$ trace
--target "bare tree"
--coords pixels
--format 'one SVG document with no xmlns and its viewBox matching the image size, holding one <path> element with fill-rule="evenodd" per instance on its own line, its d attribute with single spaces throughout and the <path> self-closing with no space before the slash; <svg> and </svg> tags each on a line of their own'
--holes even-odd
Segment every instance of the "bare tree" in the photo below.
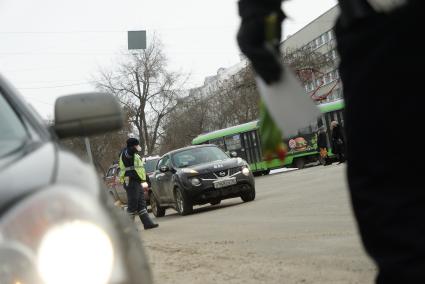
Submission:
<svg viewBox="0 0 425 284">
<path fill-rule="evenodd" d="M 322 79 L 320 79 L 324 74 L 322 71 L 325 69 L 333 66 L 333 62 L 322 53 L 317 51 L 313 51 L 308 48 L 288 49 L 283 52 L 283 63 L 289 66 L 289 68 L 293 70 L 303 85 L 311 81 L 314 81 L 319 78 L 321 83 L 317 86 L 311 94 L 312 99 L 319 101 L 325 99 L 331 93 L 332 93 L 338 82 L 336 82 L 333 88 L 331 88 L 329 92 L 319 97 L 315 95 L 323 85 L 324 83 Z"/>
<path fill-rule="evenodd" d="M 181 76 L 166 69 L 167 60 L 164 54 L 161 42 L 154 36 L 150 43 L 146 49 L 132 54 L 127 54 L 127 60 L 123 61 L 116 70 L 110 71 L 101 71 L 100 78 L 96 84 L 99 89 L 111 93 L 117 97 L 125 108 L 129 115 L 129 121 L 137 130 L 141 143 L 143 153 L 152 154 L 158 145 L 159 134 L 164 120 L 172 111 L 175 107 L 181 88 L 180 82 Z"/>
<path fill-rule="evenodd" d="M 216 88 L 203 87 L 192 90 L 187 97 L 178 103 L 177 107 L 169 117 L 166 122 L 162 139 L 161 151 L 163 152 L 190 144 L 193 138 L 202 133 L 208 132 L 252 121 L 258 119 L 259 115 L 259 101 L 260 99 L 255 80 L 252 65 L 248 64 L 235 74 L 218 79 Z M 331 66 L 332 64 L 324 55 L 318 52 L 304 49 L 285 50 L 282 59 L 284 64 L 286 64 L 295 71 L 302 83 L 314 80 L 322 74 L 321 70 Z"/>
</svg>

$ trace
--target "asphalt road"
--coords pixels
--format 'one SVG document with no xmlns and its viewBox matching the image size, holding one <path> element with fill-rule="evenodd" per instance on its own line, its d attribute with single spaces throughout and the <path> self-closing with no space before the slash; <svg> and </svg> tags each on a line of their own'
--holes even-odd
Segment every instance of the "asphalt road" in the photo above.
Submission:
<svg viewBox="0 0 425 284">
<path fill-rule="evenodd" d="M 150 261 L 156 283 L 349 283 L 372 283 L 376 273 L 375 267 L 365 254 L 361 246 L 351 211 L 344 176 L 345 165 L 334 165 L 326 167 L 321 166 L 256 178 L 257 197 L 254 202 L 244 203 L 239 199 L 224 200 L 221 205 L 198 207 L 193 215 L 182 217 L 170 209 L 165 217 L 156 219 L 161 225 L 158 229 L 141 232 Z"/>
</svg>

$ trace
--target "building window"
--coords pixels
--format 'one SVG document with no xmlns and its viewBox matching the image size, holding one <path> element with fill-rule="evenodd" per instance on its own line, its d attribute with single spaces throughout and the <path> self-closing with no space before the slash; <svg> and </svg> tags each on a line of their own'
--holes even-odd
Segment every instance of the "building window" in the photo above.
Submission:
<svg viewBox="0 0 425 284">
<path fill-rule="evenodd" d="M 321 77 L 317 79 L 316 80 L 316 85 L 319 86 L 322 84 L 322 77 Z"/>
<path fill-rule="evenodd" d="M 316 46 L 319 47 L 321 44 L 321 38 L 319 37 L 320 38 L 316 38 L 315 41 Z"/>
<path fill-rule="evenodd" d="M 310 92 L 314 90 L 315 86 L 314 81 L 310 81 L 305 84 L 305 88 L 306 92 Z"/>
<path fill-rule="evenodd" d="M 334 76 L 333 75 L 334 71 L 328 73 L 329 81 L 330 82 L 334 81 Z"/>
<path fill-rule="evenodd" d="M 328 73 L 323 76 L 323 80 L 324 84 L 328 84 L 329 82 L 328 77 Z"/>
<path fill-rule="evenodd" d="M 332 75 L 335 80 L 339 79 L 339 74 L 337 69 L 336 69 L 332 71 Z"/>
<path fill-rule="evenodd" d="M 322 40 L 323 44 L 327 43 L 329 39 L 328 38 L 328 33 L 325 33 L 321 35 Z"/>
<path fill-rule="evenodd" d="M 344 96 L 343 95 L 342 88 L 338 88 L 337 91 L 337 98 L 340 99 Z"/>
<path fill-rule="evenodd" d="M 327 32 L 329 41 L 333 39 L 334 37 L 333 31 L 331 30 L 330 30 Z"/>
</svg>

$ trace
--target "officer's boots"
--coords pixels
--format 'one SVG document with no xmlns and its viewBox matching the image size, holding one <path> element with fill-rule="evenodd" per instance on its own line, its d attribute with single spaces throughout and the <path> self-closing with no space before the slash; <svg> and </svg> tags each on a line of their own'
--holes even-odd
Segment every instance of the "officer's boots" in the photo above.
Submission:
<svg viewBox="0 0 425 284">
<path fill-rule="evenodd" d="M 158 227 L 159 225 L 153 222 L 150 217 L 146 209 L 145 209 L 141 211 L 140 210 L 139 215 L 140 219 L 143 224 L 145 230 L 146 230 Z"/>
</svg>

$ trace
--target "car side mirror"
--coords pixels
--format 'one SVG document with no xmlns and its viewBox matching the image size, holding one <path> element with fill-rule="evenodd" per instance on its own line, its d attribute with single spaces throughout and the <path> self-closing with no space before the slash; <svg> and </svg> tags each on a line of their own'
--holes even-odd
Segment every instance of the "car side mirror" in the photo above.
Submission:
<svg viewBox="0 0 425 284">
<path fill-rule="evenodd" d="M 237 152 L 233 151 L 229 153 L 231 154 L 229 155 L 233 158 L 239 157 L 238 156 Z"/>
<path fill-rule="evenodd" d="M 160 172 L 164 173 L 169 171 L 171 169 L 167 166 L 165 165 L 160 167 Z"/>
<path fill-rule="evenodd" d="M 111 95 L 103 93 L 85 93 L 60 97 L 56 100 L 55 107 L 55 119 L 54 130 L 59 138 L 75 137 L 82 136 L 89 136 L 104 133 L 109 131 L 121 129 L 123 122 L 123 116 L 121 107 L 116 98 Z"/>
</svg>

